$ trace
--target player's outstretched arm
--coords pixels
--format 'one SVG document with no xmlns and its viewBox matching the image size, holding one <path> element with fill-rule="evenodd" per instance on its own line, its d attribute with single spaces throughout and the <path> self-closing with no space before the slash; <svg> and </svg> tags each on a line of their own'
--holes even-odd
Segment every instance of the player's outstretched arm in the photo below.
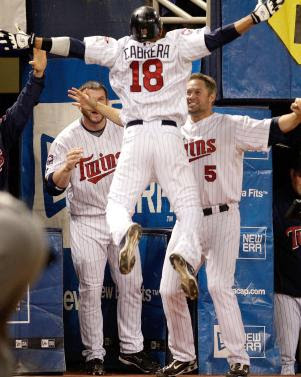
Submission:
<svg viewBox="0 0 301 377">
<path fill-rule="evenodd" d="M 275 117 L 271 119 L 269 134 L 269 138 L 268 145 L 270 146 L 279 143 L 291 144 L 290 137 L 288 133 L 292 131 L 298 127 L 301 123 L 301 98 L 296 98 L 295 102 L 291 106 L 292 113 L 286 114 L 279 117 Z"/>
<path fill-rule="evenodd" d="M 234 40 L 249 30 L 253 26 L 261 22 L 267 21 L 274 13 L 278 11 L 283 4 L 285 0 L 259 0 L 255 8 L 251 14 L 238 20 L 234 24 L 230 24 L 212 31 L 211 33 L 205 34 L 205 42 L 207 47 L 210 52 Z"/>
<path fill-rule="evenodd" d="M 268 146 L 280 143 L 293 146 L 298 146 L 300 138 L 300 134 L 299 130 L 301 129 L 301 98 L 296 98 L 294 102 L 292 103 L 291 107 L 292 113 L 286 114 L 272 119 L 271 122 L 269 135 L 269 139 Z M 298 129 L 297 133 L 290 134 L 290 132 L 296 129 L 297 127 Z"/>
<path fill-rule="evenodd" d="M 295 102 L 292 104 L 291 108 L 293 112 L 292 113 L 283 115 L 278 118 L 278 122 L 280 130 L 284 133 L 287 133 L 293 130 L 300 124 L 301 124 L 301 100 L 300 98 L 296 98 Z"/>
<path fill-rule="evenodd" d="M 71 88 L 73 89 L 68 90 L 68 96 L 77 102 L 72 103 L 74 106 L 85 109 L 89 111 L 96 111 L 116 124 L 122 127 L 123 125 L 120 118 L 120 110 L 116 109 L 97 101 L 93 98 L 89 97 L 86 93 L 75 88 Z"/>
<path fill-rule="evenodd" d="M 74 38 L 68 37 L 59 37 L 49 38 L 39 37 L 34 34 L 35 33 L 27 34 L 19 29 L 18 29 L 17 33 L 11 33 L 0 29 L 0 51 L 8 52 L 13 51 L 35 48 L 49 52 L 56 55 L 68 57 L 74 57 L 84 59 L 85 51 L 85 46 L 84 42 Z"/>
</svg>

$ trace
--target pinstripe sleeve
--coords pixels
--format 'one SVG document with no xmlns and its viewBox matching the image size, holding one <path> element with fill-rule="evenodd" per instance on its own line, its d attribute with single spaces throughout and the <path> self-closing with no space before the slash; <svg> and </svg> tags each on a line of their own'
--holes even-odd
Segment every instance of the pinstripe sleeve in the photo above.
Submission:
<svg viewBox="0 0 301 377">
<path fill-rule="evenodd" d="M 85 47 L 86 45 L 85 52 L 85 62 L 88 64 L 97 64 L 111 68 L 115 62 L 119 52 L 118 43 L 116 39 L 108 37 L 100 36 L 96 36 L 92 37 L 88 37 L 84 39 Z"/>
<path fill-rule="evenodd" d="M 232 117 L 232 121 L 235 125 L 235 131 L 236 147 L 244 151 L 250 150 L 254 150 L 263 151 L 268 149 L 268 145 L 269 135 L 270 129 L 271 119 L 265 119 L 261 120 L 253 119 L 247 116 L 242 116 L 234 115 L 236 116 L 229 116 Z"/>
<path fill-rule="evenodd" d="M 180 56 L 190 61 L 196 60 L 211 54 L 207 47 L 205 43 L 204 34 L 210 30 L 206 27 L 201 29 L 178 29 L 173 31 L 169 33 L 171 38 L 175 38 L 177 44 L 179 49 Z"/>
</svg>

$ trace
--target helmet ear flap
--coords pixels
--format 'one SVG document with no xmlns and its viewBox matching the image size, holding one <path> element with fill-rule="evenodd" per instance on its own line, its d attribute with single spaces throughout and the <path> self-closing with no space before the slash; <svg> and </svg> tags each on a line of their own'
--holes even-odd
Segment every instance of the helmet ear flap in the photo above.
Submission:
<svg viewBox="0 0 301 377">
<path fill-rule="evenodd" d="M 131 16 L 130 25 L 130 33 L 134 39 L 140 42 L 148 41 L 153 39 L 160 35 L 162 30 L 162 23 L 160 18 L 156 11 L 153 7 L 147 6 L 143 6 L 134 10 Z"/>
</svg>

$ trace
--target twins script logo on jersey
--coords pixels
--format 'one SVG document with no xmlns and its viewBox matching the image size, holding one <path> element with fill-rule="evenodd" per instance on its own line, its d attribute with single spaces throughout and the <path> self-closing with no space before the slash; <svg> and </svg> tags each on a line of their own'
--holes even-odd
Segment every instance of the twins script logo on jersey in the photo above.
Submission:
<svg viewBox="0 0 301 377">
<path fill-rule="evenodd" d="M 298 249 L 301 245 L 301 227 L 299 226 L 291 226 L 286 229 L 286 236 L 290 238 L 291 238 L 291 244 L 292 250 L 294 250 Z"/>
<path fill-rule="evenodd" d="M 82 158 L 77 165 L 79 165 L 80 173 L 80 181 L 86 180 L 86 179 L 90 182 L 95 184 L 108 175 L 114 173 L 120 153 L 119 151 L 115 154 L 110 154 L 103 156 L 103 154 L 99 154 L 100 158 L 93 160 L 93 153 L 90 157 Z"/>
<path fill-rule="evenodd" d="M 189 162 L 192 162 L 196 160 L 207 156 L 215 152 L 216 151 L 216 147 L 215 145 L 216 139 L 208 139 L 210 140 L 198 139 L 200 140 L 196 140 L 189 142 L 185 142 L 185 147 L 187 154 L 189 158 Z"/>
<path fill-rule="evenodd" d="M 2 171 L 2 167 L 3 167 L 5 161 L 2 150 L 0 148 L 0 171 Z"/>
</svg>

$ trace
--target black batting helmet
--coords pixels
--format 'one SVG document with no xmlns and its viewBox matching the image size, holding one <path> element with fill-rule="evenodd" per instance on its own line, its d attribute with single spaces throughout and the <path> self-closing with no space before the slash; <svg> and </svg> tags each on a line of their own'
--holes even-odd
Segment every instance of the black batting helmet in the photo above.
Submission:
<svg viewBox="0 0 301 377">
<path fill-rule="evenodd" d="M 148 41 L 156 37 L 160 34 L 162 29 L 162 25 L 160 17 L 154 8 L 149 6 L 141 6 L 133 11 L 130 21 L 130 32 L 134 39 L 140 42 Z"/>
</svg>

